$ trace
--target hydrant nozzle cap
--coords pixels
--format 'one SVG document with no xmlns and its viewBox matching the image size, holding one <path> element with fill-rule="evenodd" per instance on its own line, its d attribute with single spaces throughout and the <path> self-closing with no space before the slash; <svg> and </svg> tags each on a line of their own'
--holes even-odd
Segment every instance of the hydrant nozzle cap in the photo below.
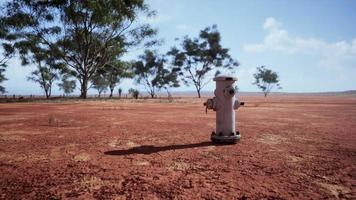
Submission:
<svg viewBox="0 0 356 200">
<path fill-rule="evenodd" d="M 237 77 L 227 76 L 218 76 L 213 79 L 215 81 L 237 81 L 238 80 Z"/>
</svg>

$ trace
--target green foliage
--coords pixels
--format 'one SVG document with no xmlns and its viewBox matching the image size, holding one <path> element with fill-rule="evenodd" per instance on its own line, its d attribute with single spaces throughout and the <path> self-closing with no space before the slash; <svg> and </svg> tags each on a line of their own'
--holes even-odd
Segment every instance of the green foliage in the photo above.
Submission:
<svg viewBox="0 0 356 200">
<path fill-rule="evenodd" d="M 103 74 L 96 74 L 93 78 L 92 83 L 92 87 L 98 91 L 98 96 L 101 97 L 101 95 L 104 91 L 104 93 L 107 91 L 109 84 L 108 78 Z"/>
<path fill-rule="evenodd" d="M 170 70 L 165 67 L 166 60 L 163 56 L 159 55 L 153 51 L 147 49 L 144 54 L 139 57 L 139 61 L 137 61 L 132 64 L 134 74 L 136 75 L 136 82 L 140 84 L 144 85 L 148 93 L 154 98 L 156 94 L 156 92 L 163 88 L 167 89 L 167 91 L 169 87 L 178 87 L 179 83 L 177 79 L 177 74 L 175 70 Z"/>
<path fill-rule="evenodd" d="M 127 62 L 117 61 L 112 64 L 109 64 L 105 66 L 103 70 L 102 70 L 97 73 L 102 73 L 107 79 L 110 90 L 110 97 L 112 97 L 113 96 L 113 92 L 117 84 L 120 83 L 123 78 L 130 78 L 134 76 L 130 70 L 131 65 Z"/>
<path fill-rule="evenodd" d="M 63 75 L 60 83 L 58 83 L 58 85 L 61 91 L 62 89 L 63 91 L 66 95 L 73 93 L 76 87 L 76 81 L 74 80 L 70 80 L 68 75 L 64 75 L 64 77 Z"/>
<path fill-rule="evenodd" d="M 139 93 L 140 92 L 136 89 L 130 88 L 128 91 L 128 92 L 133 98 L 138 99 Z"/>
<path fill-rule="evenodd" d="M 4 74 L 5 69 L 1 68 L 0 69 L 0 83 L 1 83 L 6 80 L 7 80 Z M 0 85 L 0 93 L 2 93 L 2 94 L 6 92 L 5 87 L 4 87 Z"/>
<path fill-rule="evenodd" d="M 173 47 L 167 54 L 173 57 L 172 63 L 175 67 L 184 82 L 188 85 L 193 84 L 195 87 L 200 99 L 200 91 L 210 80 L 206 82 L 204 80 L 208 74 L 210 72 L 215 70 L 215 75 L 219 74 L 221 69 L 226 70 L 232 70 L 240 64 L 232 58 L 229 54 L 229 49 L 221 47 L 221 37 L 216 25 L 211 26 L 213 27 L 208 27 L 203 30 L 201 30 L 198 38 L 190 38 L 187 36 L 184 37 L 181 44 L 181 48 Z"/>
<path fill-rule="evenodd" d="M 171 93 L 169 92 L 169 88 L 175 87 L 179 87 L 180 85 L 178 78 L 178 72 L 177 68 L 168 69 L 163 67 L 161 68 L 159 68 L 156 78 L 158 84 L 158 88 L 161 89 L 165 89 L 168 95 L 168 97 L 171 97 Z"/>
<path fill-rule="evenodd" d="M 41 66 L 39 63 L 36 70 L 32 72 L 30 76 L 28 76 L 28 80 L 39 84 L 44 91 L 47 99 L 51 96 L 52 86 L 54 81 L 58 79 L 58 77 L 57 72 L 50 67 L 45 66 Z"/>
<path fill-rule="evenodd" d="M 7 13 L 0 20 L 5 23 L 6 31 L 10 33 L 6 40 L 15 40 L 15 47 L 18 49 L 24 64 L 29 64 L 27 55 L 31 52 L 36 55 L 39 52 L 45 52 L 51 60 L 51 66 L 57 65 L 64 72 L 69 72 L 77 78 L 80 83 L 81 91 L 81 97 L 86 98 L 89 82 L 95 74 L 109 64 L 114 65 L 121 56 L 131 48 L 141 44 L 148 45 L 156 44 L 154 40 L 149 41 L 157 32 L 146 24 L 136 23 L 138 14 L 142 14 L 147 16 L 151 16 L 155 13 L 150 11 L 143 0 L 133 0 L 129 1 L 117 0 L 84 0 L 80 1 L 74 0 L 33 1 L 25 0 L 14 0 L 6 3 L 4 12 Z"/>
<path fill-rule="evenodd" d="M 0 84 L 4 81 L 7 80 L 4 73 L 5 73 L 5 69 L 7 68 L 7 63 L 14 55 L 15 54 L 15 50 L 12 43 L 10 42 L 6 42 L 6 40 L 8 37 L 8 31 L 6 25 L 6 23 L 2 20 L 0 20 L 0 38 L 2 49 L 2 54 L 0 57 Z M 5 87 L 4 87 L 0 85 L 0 92 L 2 94 L 6 92 Z"/>
<path fill-rule="evenodd" d="M 4 42 L 0 45 L 2 45 L 2 54 L 0 58 L 0 68 L 5 69 L 7 66 L 7 62 L 13 57 L 15 53 L 15 49 L 14 49 L 13 45 L 12 45 L 8 43 Z"/>
<path fill-rule="evenodd" d="M 52 53 L 49 45 L 54 39 L 59 29 L 55 24 L 53 17 L 56 13 L 42 5 L 50 3 L 47 2 L 20 0 L 7 1 L 4 10 L 2 10 L 3 14 L 0 19 L 3 30 L 0 35 L 2 39 L 7 41 L 7 43 L 3 45 L 6 53 L 13 53 L 17 50 L 23 65 L 28 65 L 33 64 L 38 68 L 32 72 L 28 79 L 39 84 L 45 92 L 47 99 L 51 96 L 52 85 L 54 80 L 58 79 L 57 70 L 62 67 L 62 63 L 57 62 L 51 54 Z"/>
<path fill-rule="evenodd" d="M 123 91 L 122 88 L 118 88 L 119 98 L 121 98 L 122 92 Z"/>
<path fill-rule="evenodd" d="M 255 81 L 253 84 L 257 85 L 257 87 L 263 91 L 265 97 L 267 97 L 267 96 L 276 85 L 278 90 L 279 89 L 281 88 L 279 81 L 279 77 L 277 73 L 272 71 L 272 70 L 265 68 L 265 66 L 260 66 L 262 67 L 257 67 L 257 72 L 253 75 L 255 79 Z"/>
<path fill-rule="evenodd" d="M 147 15 L 152 14 L 143 0 L 126 1 L 118 0 L 81 1 L 67 0 L 70 4 L 65 4 L 63 9 L 61 9 L 62 18 L 65 25 L 64 29 L 66 34 L 57 42 L 59 57 L 63 58 L 66 64 L 78 72 L 78 79 L 81 83 L 82 98 L 86 97 L 88 81 L 94 76 L 97 71 L 102 69 L 108 65 L 115 65 L 118 58 L 122 56 L 129 48 L 139 45 L 147 38 L 151 38 L 157 32 L 148 25 L 142 25 L 135 22 L 139 13 L 143 13 Z"/>
<path fill-rule="evenodd" d="M 13 0 L 5 3 L 5 8 L 1 11 L 5 14 L 1 15 L 2 27 L 5 29 L 2 33 L 3 39 L 13 44 L 12 48 L 17 49 L 24 65 L 31 63 L 34 59 L 43 61 L 45 57 L 49 58 L 51 53 L 50 46 L 55 40 L 61 30 L 54 19 L 59 13 L 54 10 L 50 5 L 54 2 L 41 1 Z"/>
</svg>

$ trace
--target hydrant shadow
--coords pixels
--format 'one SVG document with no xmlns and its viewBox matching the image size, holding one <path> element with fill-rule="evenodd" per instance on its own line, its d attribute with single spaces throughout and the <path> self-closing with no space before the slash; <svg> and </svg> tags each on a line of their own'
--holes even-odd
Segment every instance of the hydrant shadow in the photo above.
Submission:
<svg viewBox="0 0 356 200">
<path fill-rule="evenodd" d="M 219 146 L 222 144 L 218 144 L 210 142 L 199 142 L 201 143 L 185 144 L 181 144 L 164 146 L 160 146 L 146 145 L 132 148 L 124 150 L 119 150 L 107 151 L 103 154 L 117 156 L 121 156 L 135 154 L 146 154 L 146 155 L 160 152 L 173 150 L 186 149 L 200 147 L 215 146 Z"/>
</svg>

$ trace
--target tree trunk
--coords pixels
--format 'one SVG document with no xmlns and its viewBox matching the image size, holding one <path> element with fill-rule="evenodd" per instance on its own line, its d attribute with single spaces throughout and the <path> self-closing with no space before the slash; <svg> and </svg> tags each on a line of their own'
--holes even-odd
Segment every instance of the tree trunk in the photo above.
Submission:
<svg viewBox="0 0 356 200">
<path fill-rule="evenodd" d="M 44 86 L 45 96 L 46 94 L 46 99 L 49 99 L 50 96 L 49 91 L 46 87 L 47 86 Z"/>
<path fill-rule="evenodd" d="M 110 88 L 110 94 L 109 98 L 112 98 L 113 96 L 113 94 L 114 88 Z"/>
<path fill-rule="evenodd" d="M 201 98 L 201 89 L 200 85 L 196 84 L 193 85 L 195 86 L 198 96 L 198 98 Z"/>
<path fill-rule="evenodd" d="M 153 88 L 149 90 L 149 93 L 152 99 L 155 97 L 155 92 L 154 88 Z"/>
<path fill-rule="evenodd" d="M 168 89 L 166 89 L 168 99 L 169 98 L 173 97 L 172 96 Z"/>
<path fill-rule="evenodd" d="M 167 98 L 169 102 L 172 102 L 173 100 L 172 94 L 170 93 L 168 89 L 166 89 L 167 93 Z"/>
<path fill-rule="evenodd" d="M 87 86 L 88 82 L 87 78 L 83 78 L 83 81 L 81 85 L 81 93 L 80 97 L 84 99 L 88 98 L 87 97 Z"/>
<path fill-rule="evenodd" d="M 51 90 L 52 92 L 52 83 L 51 83 L 49 88 L 48 95 L 48 100 L 51 96 L 51 92 L 52 94 Z"/>
<path fill-rule="evenodd" d="M 201 98 L 200 88 L 199 90 L 197 87 L 197 90 L 198 98 Z"/>
</svg>

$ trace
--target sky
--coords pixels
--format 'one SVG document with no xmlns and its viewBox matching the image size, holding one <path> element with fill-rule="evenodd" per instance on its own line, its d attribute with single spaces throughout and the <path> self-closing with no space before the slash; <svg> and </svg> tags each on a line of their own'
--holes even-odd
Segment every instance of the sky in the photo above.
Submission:
<svg viewBox="0 0 356 200">
<path fill-rule="evenodd" d="M 252 84 L 256 68 L 263 65 L 279 74 L 281 86 L 280 92 L 318 92 L 356 90 L 356 1 L 349 0 L 243 0 L 148 0 L 150 8 L 157 11 L 157 15 L 152 18 L 141 18 L 142 23 L 148 23 L 159 30 L 157 37 L 164 39 L 164 44 L 158 48 L 159 52 L 164 53 L 175 45 L 180 45 L 174 38 L 181 38 L 186 35 L 190 37 L 198 37 L 199 31 L 216 23 L 221 36 L 223 48 L 229 48 L 229 54 L 241 64 L 233 74 L 238 77 L 237 85 L 241 91 L 258 91 L 257 87 Z M 3 84 L 9 94 L 42 94 L 40 87 L 34 83 L 25 80 L 34 68 L 30 66 L 22 67 L 17 59 L 12 59 L 9 65 L 6 75 L 9 80 Z M 132 80 L 124 80 L 119 86 L 126 91 L 130 88 L 136 88 L 144 91 L 144 87 L 134 84 Z M 143 53 L 144 49 L 139 49 L 128 53 L 123 59 L 128 60 L 135 59 L 139 55 Z M 202 91 L 212 91 L 216 86 L 212 80 Z M 194 87 L 183 86 L 172 91 L 194 91 Z M 61 94 L 56 85 L 53 94 Z M 92 89 L 91 94 L 96 93 Z M 79 94 L 79 89 L 75 92 Z"/>
</svg>

